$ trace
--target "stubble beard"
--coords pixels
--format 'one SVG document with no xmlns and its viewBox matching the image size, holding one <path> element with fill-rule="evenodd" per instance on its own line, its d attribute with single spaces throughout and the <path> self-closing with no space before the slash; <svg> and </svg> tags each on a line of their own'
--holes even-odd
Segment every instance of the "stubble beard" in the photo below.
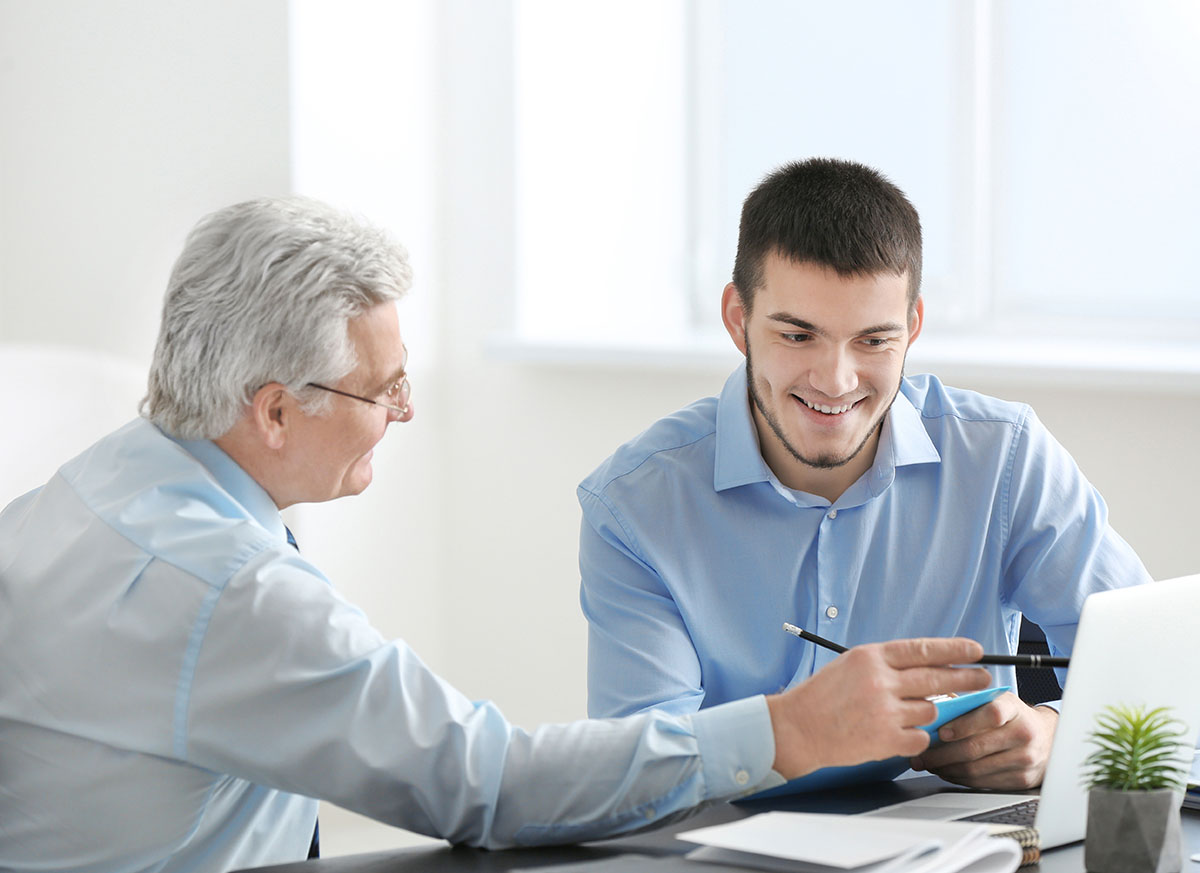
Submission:
<svg viewBox="0 0 1200 873">
<path fill-rule="evenodd" d="M 881 428 L 883 420 L 895 399 L 900 387 L 899 379 L 891 397 L 881 410 L 876 421 L 868 429 L 863 439 L 853 451 L 842 457 L 830 454 L 808 457 L 802 454 L 789 440 L 785 434 L 778 416 L 766 405 L 755 383 L 750 343 L 747 338 L 746 351 L 747 387 L 750 398 L 779 441 L 794 459 L 811 468 L 826 470 L 841 467 L 858 457 L 871 439 Z M 902 380 L 904 367 L 900 373 Z"/>
</svg>

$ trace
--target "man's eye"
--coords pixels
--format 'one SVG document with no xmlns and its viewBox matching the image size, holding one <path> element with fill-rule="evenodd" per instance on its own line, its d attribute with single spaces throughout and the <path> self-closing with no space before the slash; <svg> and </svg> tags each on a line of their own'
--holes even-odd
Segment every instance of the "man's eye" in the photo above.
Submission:
<svg viewBox="0 0 1200 873">
<path fill-rule="evenodd" d="M 804 333 L 787 333 L 782 336 L 788 341 L 797 343 L 804 342 L 811 339 L 811 335 Z"/>
</svg>

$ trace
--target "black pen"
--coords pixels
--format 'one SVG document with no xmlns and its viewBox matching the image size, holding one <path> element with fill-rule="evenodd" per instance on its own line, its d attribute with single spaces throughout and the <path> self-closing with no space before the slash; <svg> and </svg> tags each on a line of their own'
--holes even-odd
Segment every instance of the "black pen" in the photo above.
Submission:
<svg viewBox="0 0 1200 873">
<path fill-rule="evenodd" d="M 1069 658 L 1045 656 L 1037 654 L 1011 655 L 985 654 L 977 661 L 970 663 L 984 665 L 1009 665 L 1028 668 L 1042 668 L 1069 667 Z M 846 651 L 846 647 L 805 630 L 789 623 L 783 623 L 783 629 L 789 633 L 841 654 Z"/>
</svg>

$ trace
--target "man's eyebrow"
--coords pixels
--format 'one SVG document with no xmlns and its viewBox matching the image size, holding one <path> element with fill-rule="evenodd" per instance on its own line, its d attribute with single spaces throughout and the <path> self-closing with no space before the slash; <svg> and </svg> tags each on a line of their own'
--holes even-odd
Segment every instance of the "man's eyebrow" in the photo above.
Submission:
<svg viewBox="0 0 1200 873">
<path fill-rule="evenodd" d="M 766 317 L 770 320 L 784 323 L 814 334 L 820 335 L 824 335 L 825 331 L 814 325 L 800 318 L 784 312 L 777 312 Z"/>
<path fill-rule="evenodd" d="M 406 376 L 406 371 L 404 367 L 400 367 L 390 376 L 385 380 L 382 386 L 382 390 L 386 390 Z"/>
<path fill-rule="evenodd" d="M 387 377 L 380 382 L 375 384 L 370 388 L 366 389 L 368 392 L 373 391 L 377 394 L 382 394 L 393 386 L 397 382 L 406 375 L 406 371 L 402 368 L 398 368 L 395 373 Z"/>
<path fill-rule="evenodd" d="M 817 326 L 802 319 L 784 312 L 777 312 L 766 317 L 770 320 L 793 326 L 819 336 L 825 336 L 827 332 Z M 895 322 L 889 322 L 867 327 L 855 333 L 859 336 L 875 334 L 903 332 L 905 325 Z"/>
</svg>

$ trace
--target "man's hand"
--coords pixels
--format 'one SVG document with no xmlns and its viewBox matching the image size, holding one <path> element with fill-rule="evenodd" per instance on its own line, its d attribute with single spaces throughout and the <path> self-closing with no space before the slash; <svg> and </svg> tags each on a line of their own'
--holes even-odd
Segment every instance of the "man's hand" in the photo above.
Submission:
<svg viewBox="0 0 1200 873">
<path fill-rule="evenodd" d="M 920 727 L 936 718 L 936 705 L 922 698 L 941 693 L 974 691 L 988 686 L 991 676 L 982 668 L 948 666 L 971 663 L 983 655 L 981 646 L 973 640 L 958 638 L 928 638 L 891 641 L 854 647 L 803 682 L 785 692 L 767 697 L 775 739 L 774 769 L 788 780 L 827 766 L 845 766 L 902 755 L 911 757 L 923 753 L 931 739 Z"/>
<path fill-rule="evenodd" d="M 927 770 L 946 780 L 973 787 L 1009 790 L 1035 788 L 1042 782 L 1059 713 L 1047 707 L 1030 707 L 1009 691 L 993 701 L 943 725 L 938 732 L 943 744 L 930 748 L 914 759 L 911 766 L 916 770 Z"/>
</svg>

